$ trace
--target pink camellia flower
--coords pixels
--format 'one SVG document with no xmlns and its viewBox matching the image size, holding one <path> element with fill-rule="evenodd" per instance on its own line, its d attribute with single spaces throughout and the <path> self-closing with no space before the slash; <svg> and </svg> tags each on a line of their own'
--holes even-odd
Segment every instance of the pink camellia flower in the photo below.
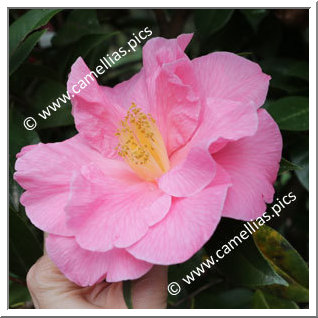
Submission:
<svg viewBox="0 0 318 318">
<path fill-rule="evenodd" d="M 277 125 L 262 106 L 266 97 L 270 77 L 262 72 L 257 64 L 231 53 L 217 52 L 190 61 L 184 51 L 193 35 L 184 34 L 175 39 L 155 38 L 147 42 L 143 49 L 143 69 L 132 78 L 111 88 L 99 86 L 96 80 L 72 98 L 73 114 L 78 134 L 64 142 L 26 146 L 17 156 L 15 179 L 26 190 L 20 198 L 32 223 L 49 234 L 46 241 L 48 255 L 69 279 L 81 286 L 92 285 L 104 279 L 111 282 L 137 278 L 149 271 L 154 264 L 170 265 L 186 261 L 209 240 L 222 216 L 248 221 L 259 217 L 266 209 L 266 203 L 272 202 L 274 191 L 273 184 L 276 178 L 281 157 L 282 139 Z M 68 82 L 68 92 L 91 71 L 80 57 L 72 67 Z"/>
</svg>

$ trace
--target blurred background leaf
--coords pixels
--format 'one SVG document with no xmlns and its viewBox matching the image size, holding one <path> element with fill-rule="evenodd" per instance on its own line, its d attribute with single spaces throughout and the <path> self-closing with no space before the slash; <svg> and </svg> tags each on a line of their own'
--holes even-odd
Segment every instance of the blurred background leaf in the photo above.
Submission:
<svg viewBox="0 0 318 318">
<path fill-rule="evenodd" d="M 106 35 L 110 33 L 111 28 L 106 25 L 102 26 L 99 23 L 96 10 L 86 9 L 76 9 L 71 11 L 62 27 L 58 31 L 55 37 L 54 36 L 53 44 L 59 46 L 63 46 L 71 44 L 77 41 L 83 37 L 87 35 Z"/>
<path fill-rule="evenodd" d="M 232 244 L 235 248 L 218 263 L 218 269 L 226 278 L 229 281 L 233 284 L 246 287 L 256 287 L 274 284 L 283 285 L 288 285 L 286 281 L 278 274 L 276 272 L 271 265 L 255 245 L 251 237 L 241 243 L 236 244 L 232 242 Z M 207 245 L 209 254 L 213 255 L 217 249 L 222 248 L 222 245 L 227 243 L 235 236 L 239 235 L 240 231 L 245 229 L 242 222 L 226 218 L 221 221 L 214 234 Z"/>
<path fill-rule="evenodd" d="M 227 10 L 223 9 L 217 10 L 209 10 L 204 9 L 200 10 L 196 10 L 194 20 L 195 18 L 195 25 L 200 35 L 207 36 L 213 35 L 215 33 L 221 29 L 227 24 L 231 17 L 234 11 L 233 9 Z"/>
<path fill-rule="evenodd" d="M 32 106 L 31 113 L 35 117 L 37 113 L 42 113 L 43 108 L 49 105 L 52 105 L 52 101 L 56 103 L 56 98 L 60 96 L 66 92 L 65 87 L 62 83 L 56 81 L 50 80 L 44 80 L 38 87 L 34 94 L 34 102 Z M 71 104 L 68 100 L 66 104 L 61 101 L 59 102 L 60 107 L 55 111 L 51 110 L 52 115 L 45 120 L 39 122 L 39 127 L 40 129 L 52 127 L 57 127 L 61 126 L 74 125 L 74 120 L 71 114 Z"/>
<path fill-rule="evenodd" d="M 273 295 L 276 295 L 282 298 L 298 302 L 302 302 L 305 303 L 309 301 L 309 293 L 308 289 L 309 285 L 309 273 L 307 264 L 299 254 L 281 234 L 268 226 L 264 225 L 257 231 L 253 235 L 253 237 L 257 247 L 264 256 L 272 265 L 276 272 L 288 282 L 289 286 L 275 285 L 264 287 L 266 291 Z"/>
<path fill-rule="evenodd" d="M 242 9 L 241 11 L 248 21 L 255 32 L 257 32 L 259 26 L 262 21 L 269 13 L 269 11 L 265 9 Z"/>
<path fill-rule="evenodd" d="M 297 135 L 293 140 L 290 149 L 290 156 L 292 160 L 294 163 L 303 167 L 303 169 L 295 171 L 296 175 L 299 179 L 302 185 L 308 190 L 309 190 L 309 140 L 308 136 L 304 135 Z"/>
<path fill-rule="evenodd" d="M 201 295 L 196 298 L 195 303 L 195 308 L 200 309 L 208 308 L 219 309 L 244 309 L 251 308 L 252 304 L 253 297 L 253 293 L 251 290 L 244 288 L 235 288 L 221 292 L 213 293 L 212 291 L 208 293 L 208 292 Z"/>
<path fill-rule="evenodd" d="M 305 131 L 309 129 L 309 100 L 307 97 L 293 96 L 289 96 L 277 100 L 268 104 L 267 110 L 271 115 L 282 130 L 288 130 Z"/>
<path fill-rule="evenodd" d="M 10 269 L 14 270 L 14 273 L 21 277 L 25 277 L 29 269 L 34 263 L 43 253 L 42 244 L 35 232 L 30 225 L 29 221 L 25 217 L 24 213 L 21 211 L 17 211 L 12 208 L 10 210 L 9 221 L 9 256 L 10 264 L 9 262 Z M 19 235 L 18 237 L 17 232 Z"/>
<path fill-rule="evenodd" d="M 280 164 L 279 175 L 285 173 L 289 171 L 294 171 L 298 170 L 303 169 L 303 168 L 283 158 L 282 158 L 280 162 Z"/>
<path fill-rule="evenodd" d="M 12 55 L 14 51 L 30 32 L 44 25 L 57 13 L 62 10 L 40 9 L 28 10 L 23 16 L 22 16 L 11 24 L 9 30 L 9 54 Z"/>
<path fill-rule="evenodd" d="M 299 308 L 295 302 L 280 298 L 275 297 L 270 294 L 270 293 L 259 290 L 256 290 L 253 300 L 253 307 L 256 309 L 295 309 Z"/>
<path fill-rule="evenodd" d="M 47 30 L 43 30 L 41 31 L 37 31 L 33 33 L 16 49 L 10 58 L 9 65 L 10 75 L 19 67 L 28 56 L 40 38 L 46 31 Z"/>
<path fill-rule="evenodd" d="M 24 306 L 26 302 L 30 301 L 31 297 L 28 290 L 26 285 L 21 283 L 19 280 L 12 276 L 10 276 L 11 281 L 10 279 L 9 286 L 9 304 L 10 308 L 18 308 Z"/>
</svg>

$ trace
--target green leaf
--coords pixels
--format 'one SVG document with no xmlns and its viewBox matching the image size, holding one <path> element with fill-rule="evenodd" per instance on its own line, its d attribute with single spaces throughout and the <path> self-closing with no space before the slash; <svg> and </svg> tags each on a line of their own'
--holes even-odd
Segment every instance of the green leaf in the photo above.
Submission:
<svg viewBox="0 0 318 318">
<path fill-rule="evenodd" d="M 262 287 L 263 290 L 279 297 L 297 302 L 304 303 L 308 303 L 309 299 L 309 292 L 308 288 L 303 286 L 296 281 L 296 280 L 292 278 L 277 266 L 273 265 L 273 268 L 274 266 L 276 272 L 288 282 L 288 287 L 274 285 L 270 286 Z"/>
<path fill-rule="evenodd" d="M 284 95 L 286 93 L 291 96 L 296 95 L 304 95 L 308 94 L 308 83 L 305 82 L 296 78 L 291 77 L 287 77 L 280 74 L 275 75 L 271 73 L 272 77 L 272 78 L 270 82 L 270 90 L 278 90 L 283 91 Z M 280 91 L 280 97 L 282 93 Z"/>
<path fill-rule="evenodd" d="M 280 58 L 274 57 L 276 58 L 269 58 L 264 60 L 260 63 L 264 72 L 270 74 L 274 79 L 278 75 L 286 77 L 293 77 L 301 79 L 308 82 L 309 76 L 309 65 L 308 61 L 304 61 L 295 59 L 285 58 Z"/>
<path fill-rule="evenodd" d="M 110 33 L 112 31 L 109 27 L 105 26 L 101 26 L 97 18 L 97 14 L 95 9 L 76 9 L 71 11 L 66 21 L 59 30 L 53 40 L 52 39 L 53 45 L 62 46 L 77 42 L 81 38 L 86 35 L 98 34 L 101 35 Z"/>
<path fill-rule="evenodd" d="M 256 290 L 253 299 L 253 308 L 258 309 L 268 309 L 270 308 L 266 300 L 264 295 L 261 290 Z"/>
<path fill-rule="evenodd" d="M 286 92 L 290 95 L 294 95 L 303 94 L 308 92 L 308 88 L 309 66 L 308 61 L 286 58 L 270 57 L 260 62 L 262 68 L 265 73 L 269 74 L 272 78 L 270 82 L 270 89 L 277 89 L 282 90 Z"/>
<path fill-rule="evenodd" d="M 270 57 L 260 62 L 262 68 L 265 73 L 269 74 L 272 78 L 270 82 L 270 88 L 273 88 L 285 91 L 290 95 L 295 95 L 307 93 L 308 89 L 309 66 L 308 61 L 305 61 L 287 58 L 274 58 Z"/>
<path fill-rule="evenodd" d="M 303 168 L 299 166 L 283 158 L 282 158 L 280 162 L 280 168 L 278 174 L 280 175 L 285 173 L 289 171 L 293 171 L 298 170 Z"/>
<path fill-rule="evenodd" d="M 12 75 L 14 71 L 18 68 L 29 55 L 34 47 L 37 43 L 40 38 L 46 31 L 47 30 L 40 30 L 42 31 L 37 31 L 31 34 L 14 52 L 10 58 L 9 63 L 9 75 Z"/>
<path fill-rule="evenodd" d="M 11 207 L 9 210 L 9 265 L 10 271 L 20 276 L 21 277 L 25 277 L 27 273 L 30 268 L 43 253 L 42 245 L 35 233 L 31 230 L 32 226 L 26 219 L 22 212 L 16 211 Z"/>
<path fill-rule="evenodd" d="M 10 105 L 9 112 L 9 157 L 11 162 L 14 163 L 16 154 L 20 151 L 23 146 L 31 144 L 36 144 L 40 142 L 38 135 L 34 130 L 30 131 L 26 130 L 23 124 L 24 118 L 20 112 L 14 107 Z"/>
<path fill-rule="evenodd" d="M 141 62 L 142 60 L 142 47 L 137 47 L 135 52 L 131 53 L 126 56 L 121 58 L 120 60 L 116 62 L 116 68 L 119 67 L 126 67 L 128 64 L 133 63 Z"/>
<path fill-rule="evenodd" d="M 86 35 L 79 39 L 76 43 L 72 44 L 68 47 L 67 54 L 64 53 L 64 49 L 60 52 L 61 56 L 60 56 L 62 60 L 59 66 L 62 71 L 68 73 L 71 66 L 76 60 L 78 57 L 82 57 L 83 59 L 96 48 L 105 44 L 104 42 L 110 37 L 111 37 L 119 33 L 117 32 L 112 32 L 114 33 L 102 34 L 96 34 Z M 100 63 L 99 60 L 103 55 L 100 55 L 98 59 L 93 62 L 96 64 L 91 67 L 92 71 L 96 65 Z M 104 57 L 107 54 L 103 51 Z"/>
<path fill-rule="evenodd" d="M 251 290 L 244 288 L 235 288 L 229 290 L 218 292 L 219 293 L 208 292 L 200 294 L 195 298 L 195 308 L 206 309 L 243 309 L 250 308 L 252 304 L 253 297 L 253 293 Z"/>
<path fill-rule="evenodd" d="M 256 290 L 254 294 L 253 301 L 253 308 L 256 309 L 297 309 L 299 308 L 295 302 L 277 297 L 274 296 L 266 292 L 260 290 Z"/>
<path fill-rule="evenodd" d="M 66 104 L 60 99 L 58 103 L 56 99 L 62 98 L 64 93 L 66 97 L 66 87 L 61 83 L 56 81 L 50 80 L 46 80 L 38 87 L 35 93 L 31 111 L 34 118 L 38 118 L 38 125 L 37 129 L 74 125 L 74 120 L 71 114 L 71 105 L 70 101 L 65 98 Z M 52 106 L 52 103 L 59 104 L 61 108 L 55 107 L 56 111 L 50 108 L 49 109 L 51 115 L 46 118 L 47 119 L 43 119 L 37 114 L 39 113 L 43 115 L 43 110 L 48 111 L 47 108 L 49 105 Z"/>
<path fill-rule="evenodd" d="M 118 33 L 116 32 L 112 32 L 114 33 L 104 34 L 98 34 L 88 35 L 79 40 L 74 46 L 73 51 L 72 49 L 71 59 L 73 63 L 80 55 L 84 59 L 88 54 L 90 52 L 96 47 L 102 43 L 110 37 L 115 35 Z M 98 64 L 99 60 L 95 62 Z"/>
<path fill-rule="evenodd" d="M 269 103 L 267 109 L 268 111 L 277 123 L 282 130 L 304 131 L 309 129 L 309 101 L 307 97 L 295 96 L 291 96 L 289 97 L 285 97 L 275 101 Z"/>
<path fill-rule="evenodd" d="M 289 285 L 288 287 L 275 285 L 268 287 L 265 289 L 280 297 L 293 300 L 299 302 L 308 302 L 309 273 L 307 264 L 305 262 L 299 254 L 281 234 L 268 226 L 263 225 L 258 231 L 254 233 L 253 237 L 256 245 L 260 251 L 271 264 L 278 274 L 286 280 Z"/>
<path fill-rule="evenodd" d="M 309 79 L 309 65 L 308 61 L 296 61 L 286 69 L 285 73 L 288 77 L 289 76 L 297 77 L 306 81 L 310 80 Z"/>
<path fill-rule="evenodd" d="M 187 261 L 183 263 L 169 266 L 169 281 L 178 281 L 180 280 L 188 274 L 194 269 L 201 264 L 204 260 L 205 253 L 204 249 L 201 249 L 196 253 Z"/>
<path fill-rule="evenodd" d="M 238 236 L 241 231 L 244 230 L 248 233 L 243 222 L 229 219 L 222 219 L 217 229 L 206 247 L 210 255 L 214 256 L 218 249 L 226 250 L 230 250 L 229 254 L 225 254 L 224 258 L 218 260 L 217 267 L 229 281 L 240 286 L 249 287 L 256 287 L 274 284 L 278 284 L 286 286 L 288 285 L 286 281 L 276 273 L 272 266 L 263 256 L 255 245 L 255 244 L 251 236 L 237 244 L 231 243 L 235 248 L 230 248 L 229 241 Z"/>
<path fill-rule="evenodd" d="M 125 280 L 123 283 L 123 294 L 126 305 L 128 309 L 133 309 L 132 299 L 131 286 L 131 281 L 129 280 Z"/>
<path fill-rule="evenodd" d="M 10 25 L 9 32 L 9 51 L 10 57 L 14 52 L 14 51 L 30 32 L 48 23 L 49 20 L 57 13 L 62 9 L 55 10 L 49 9 L 33 9 L 35 10 L 30 10 Z"/>
<path fill-rule="evenodd" d="M 268 260 L 276 266 L 282 269 L 286 273 L 297 281 L 304 286 L 307 287 L 309 286 L 309 276 L 308 267 L 306 263 L 299 254 L 281 234 L 267 225 L 263 225 L 259 230 L 254 233 L 253 237 L 257 247 Z"/>
<path fill-rule="evenodd" d="M 10 281 L 9 288 L 9 304 L 10 308 L 14 308 L 23 305 L 26 301 L 30 301 L 32 299 L 31 298 L 30 294 L 26 285 L 23 285 L 13 281 Z"/>
<path fill-rule="evenodd" d="M 34 78 L 47 80 L 48 79 L 56 80 L 56 82 L 59 78 L 59 77 L 55 69 L 51 68 L 47 66 L 30 63 L 27 62 L 23 64 L 15 74 L 19 79 L 20 80 L 26 78 L 29 82 L 30 78 L 34 79 Z"/>
<path fill-rule="evenodd" d="M 286 281 L 276 273 L 272 266 L 270 265 L 258 251 L 251 239 L 245 241 L 228 255 L 221 261 L 223 263 L 221 269 L 232 282 L 236 284 L 248 287 L 255 287 L 275 284 L 287 286 L 288 285 Z"/>
<path fill-rule="evenodd" d="M 226 25 L 230 19 L 234 11 L 233 9 L 209 9 L 211 10 L 203 9 L 197 9 L 194 16 L 195 25 L 199 32 L 202 37 L 206 37 L 211 35 L 222 29 Z"/>
<path fill-rule="evenodd" d="M 241 9 L 240 11 L 242 12 L 245 17 L 252 27 L 254 31 L 257 31 L 259 25 L 266 16 L 268 15 L 269 11 L 265 9 Z"/>
<path fill-rule="evenodd" d="M 294 163 L 301 166 L 303 168 L 300 170 L 296 170 L 295 172 L 302 185 L 308 190 L 309 190 L 309 140 L 308 136 L 304 135 L 303 137 L 302 135 L 293 138 L 294 142 L 289 148 L 291 158 Z"/>
</svg>

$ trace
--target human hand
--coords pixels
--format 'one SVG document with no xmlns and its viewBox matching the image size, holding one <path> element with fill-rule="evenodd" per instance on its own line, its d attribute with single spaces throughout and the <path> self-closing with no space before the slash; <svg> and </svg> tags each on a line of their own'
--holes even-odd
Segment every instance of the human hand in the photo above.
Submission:
<svg viewBox="0 0 318 318">
<path fill-rule="evenodd" d="M 81 287 L 68 280 L 59 270 L 46 254 L 44 255 L 32 266 L 27 276 L 27 283 L 35 308 L 46 309 L 50 308 L 95 309 L 111 309 L 120 308 L 127 309 L 124 299 L 123 294 L 122 282 L 112 283 L 103 282 L 90 287 Z M 131 289 L 133 308 L 166 308 L 167 302 L 167 266 L 154 266 L 148 273 L 139 279 L 131 282 Z"/>
</svg>

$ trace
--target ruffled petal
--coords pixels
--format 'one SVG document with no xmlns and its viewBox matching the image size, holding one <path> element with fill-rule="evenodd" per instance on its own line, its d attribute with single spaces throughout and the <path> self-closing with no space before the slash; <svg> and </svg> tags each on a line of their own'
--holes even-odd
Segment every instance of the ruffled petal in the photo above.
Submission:
<svg viewBox="0 0 318 318">
<path fill-rule="evenodd" d="M 228 99 L 245 103 L 253 102 L 256 108 L 258 108 L 263 105 L 267 94 L 269 84 L 270 76 L 263 73 L 259 65 L 235 54 L 226 52 L 216 52 L 191 60 L 196 71 L 196 75 L 200 83 L 202 97 L 205 98 L 211 97 Z"/>
<path fill-rule="evenodd" d="M 199 123 L 199 117 L 201 106 L 201 102 L 199 98 L 199 91 L 192 66 L 189 59 L 185 58 L 162 66 L 155 83 L 155 95 L 150 105 L 150 112 L 156 120 L 166 146 L 168 155 L 172 154 L 176 150 L 185 145 L 190 139 Z"/>
<path fill-rule="evenodd" d="M 207 149 L 197 147 L 193 147 L 189 152 L 188 149 L 179 150 L 171 160 L 173 167 L 158 180 L 158 185 L 160 189 L 169 194 L 176 197 L 185 197 L 193 195 L 197 193 L 207 186 L 214 179 L 216 168 L 215 163 Z"/>
<path fill-rule="evenodd" d="M 113 88 L 105 87 L 101 88 L 95 81 L 73 98 L 74 114 L 77 129 L 89 140 L 92 145 L 106 155 L 111 157 L 116 156 L 115 148 L 118 142 L 114 135 L 119 122 L 126 114 L 125 113 L 133 102 L 146 113 L 150 113 L 156 120 L 166 146 L 168 155 L 185 144 L 189 140 L 198 124 L 199 115 L 201 106 L 199 98 L 199 88 L 191 62 L 184 52 L 185 47 L 192 38 L 191 34 L 184 34 L 175 39 L 156 38 L 147 42 L 143 49 L 143 67 L 140 72 L 128 80 L 117 85 Z M 90 71 L 80 58 L 73 66 L 68 86 L 68 90 Z"/>
<path fill-rule="evenodd" d="M 130 106 L 134 103 L 143 109 L 146 114 L 150 112 L 146 79 L 144 69 L 141 70 L 141 71 L 129 79 L 118 84 L 114 88 L 106 87 L 101 87 L 109 100 L 113 104 L 118 105 L 123 108 L 127 111 Z"/>
<path fill-rule="evenodd" d="M 159 38 L 153 39 L 147 42 L 143 49 L 143 63 L 147 86 L 149 105 L 149 111 L 156 120 L 159 129 L 162 135 L 169 155 L 179 148 L 186 144 L 194 132 L 198 124 L 199 116 L 201 105 L 199 95 L 199 88 L 193 67 L 191 62 L 184 52 L 186 46 L 193 36 L 189 34 L 184 34 L 175 39 L 168 40 L 163 38 Z"/>
<path fill-rule="evenodd" d="M 160 73 L 160 68 L 163 64 L 167 64 L 175 61 L 180 59 L 187 58 L 186 53 L 185 55 L 184 51 L 186 47 L 192 39 L 193 34 L 183 34 L 174 39 L 167 39 L 160 37 L 155 38 L 151 39 L 144 45 L 143 50 L 143 65 L 145 69 L 147 78 L 151 78 L 153 74 L 156 76 Z"/>
<path fill-rule="evenodd" d="M 261 216 L 266 209 L 266 203 L 272 202 L 274 191 L 273 184 L 276 180 L 282 149 L 282 138 L 278 126 L 265 110 L 262 109 L 258 111 L 259 121 L 258 131 L 252 136 L 243 138 L 237 141 L 228 143 L 219 151 L 212 154 L 217 163 L 221 165 L 230 176 L 233 186 L 229 189 L 222 216 L 245 220 L 250 220 Z"/>
<path fill-rule="evenodd" d="M 68 227 L 73 230 L 76 240 L 81 247 L 93 251 L 105 252 L 115 247 L 121 248 L 129 246 L 136 242 L 147 232 L 148 228 L 161 220 L 169 210 L 171 202 L 171 197 L 162 192 L 155 184 L 142 181 L 136 178 L 135 180 L 120 180 L 108 177 L 104 174 L 92 164 L 82 168 L 81 174 L 77 175 L 73 180 L 70 199 L 66 208 L 68 218 L 67 223 Z"/>
<path fill-rule="evenodd" d="M 128 252 L 140 259 L 156 264 L 168 265 L 183 262 L 187 260 L 203 246 L 212 235 L 220 219 L 223 206 L 229 184 L 229 179 L 221 168 L 215 177 L 216 183 L 211 184 L 205 189 L 193 196 L 185 198 L 173 198 L 171 209 L 164 219 L 150 228 L 147 233 L 142 239 L 132 246 L 127 248 Z"/>
<path fill-rule="evenodd" d="M 79 171 L 82 165 L 94 162 L 98 165 L 112 174 L 125 179 L 132 173 L 128 171 L 126 165 L 120 162 L 103 158 L 98 152 L 93 149 L 78 135 L 63 142 L 44 144 L 41 143 L 23 148 L 17 156 L 14 178 L 26 191 L 21 196 L 21 203 L 25 206 L 27 214 L 33 224 L 44 231 L 61 235 L 71 235 L 72 231 L 67 228 L 64 209 L 68 199 L 72 174 Z"/>
<path fill-rule="evenodd" d="M 244 104 L 240 102 L 230 100 L 215 98 L 208 98 L 206 106 L 202 117 L 202 121 L 190 143 L 193 145 L 201 145 L 208 148 L 213 143 L 228 140 L 237 140 L 243 137 L 254 135 L 257 129 L 258 123 L 258 118 L 257 111 L 252 102 Z"/>
<path fill-rule="evenodd" d="M 243 137 L 253 135 L 256 131 L 258 124 L 258 116 L 253 103 L 245 104 L 234 101 L 215 98 L 208 98 L 204 110 L 201 122 L 196 132 L 188 144 L 180 150 L 176 151 L 174 155 L 170 158 L 172 167 L 169 171 L 160 178 L 158 182 L 160 188 L 167 193 L 174 196 L 181 197 L 192 195 L 201 190 L 211 182 L 215 173 L 215 165 L 208 150 L 209 148 L 213 149 L 222 147 L 230 140 L 237 140 Z"/>
<path fill-rule="evenodd" d="M 96 79 L 93 74 L 86 65 L 82 58 L 78 58 L 72 67 L 69 77 L 67 85 L 68 92 L 70 93 L 73 107 L 72 112 L 75 120 L 75 124 L 78 131 L 88 142 L 93 147 L 101 152 L 105 156 L 111 158 L 117 157 L 116 147 L 118 143 L 118 139 L 115 134 L 121 119 L 125 116 L 125 111 L 117 105 L 110 102 L 102 88 L 98 84 Z"/>
<path fill-rule="evenodd" d="M 146 262 L 138 260 L 123 249 L 113 249 L 107 252 L 94 252 L 83 249 L 78 245 L 73 237 L 68 237 L 49 235 L 46 240 L 46 249 L 49 256 L 61 271 L 68 279 L 81 286 L 91 286 L 105 279 L 109 282 L 116 282 L 124 280 L 128 280 L 136 279 L 144 275 L 151 269 L 152 265 Z"/>
</svg>

